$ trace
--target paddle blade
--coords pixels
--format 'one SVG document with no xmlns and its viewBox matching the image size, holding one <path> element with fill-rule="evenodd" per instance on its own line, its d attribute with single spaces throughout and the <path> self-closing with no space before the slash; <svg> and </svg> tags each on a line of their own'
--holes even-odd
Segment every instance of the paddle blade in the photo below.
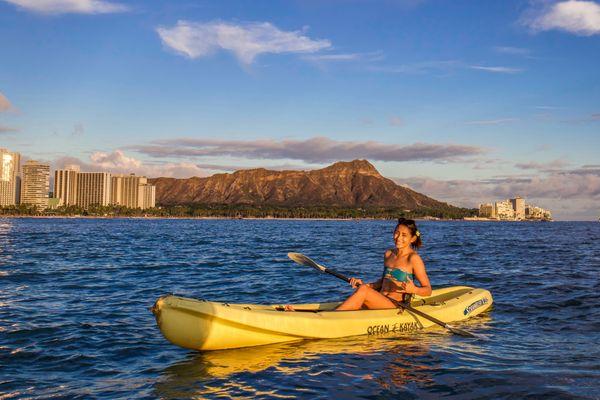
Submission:
<svg viewBox="0 0 600 400">
<path fill-rule="evenodd" d="M 314 268 L 320 271 L 321 272 L 325 272 L 326 268 L 318 264 L 308 257 L 300 253 L 298 253 L 290 252 L 289 254 L 288 252 L 288 257 L 295 262 L 299 264 L 309 266 Z"/>
</svg>

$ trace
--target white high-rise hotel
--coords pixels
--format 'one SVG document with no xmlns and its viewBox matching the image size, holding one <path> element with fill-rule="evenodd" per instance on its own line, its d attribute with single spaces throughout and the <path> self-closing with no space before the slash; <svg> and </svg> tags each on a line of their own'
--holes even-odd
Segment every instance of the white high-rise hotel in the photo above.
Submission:
<svg viewBox="0 0 600 400">
<path fill-rule="evenodd" d="M 551 220 L 552 216 L 551 212 L 536 206 L 526 204 L 524 199 L 518 196 L 515 198 L 509 199 L 502 201 L 498 201 L 494 203 L 490 203 L 480 204 L 479 211 L 479 217 L 502 220 L 525 220 L 538 219 Z"/>
<path fill-rule="evenodd" d="M 50 169 L 49 165 L 32 160 L 28 160 L 22 167 L 22 175 L 20 203 L 25 204 L 32 205 L 41 210 L 48 208 L 49 190 L 49 181 Z"/>
<path fill-rule="evenodd" d="M 155 203 L 155 186 L 147 183 L 147 177 L 131 175 L 122 175 L 113 175 L 111 181 L 111 204 L 120 205 L 131 208 L 139 208 L 144 209 L 154 207 Z"/>
<path fill-rule="evenodd" d="M 20 171 L 20 154 L 8 151 L 8 150 L 0 147 L 0 206 L 10 206 L 19 204 L 20 186 L 19 169 Z"/>
<path fill-rule="evenodd" d="M 67 165 L 64 169 L 55 171 L 54 180 L 54 197 L 59 199 L 59 206 L 68 206 L 77 204 L 78 185 L 77 184 L 77 175 L 79 171 L 79 166 L 75 165 Z"/>
<path fill-rule="evenodd" d="M 111 205 L 120 205 L 131 208 L 147 209 L 155 206 L 155 186 L 147 183 L 147 178 L 142 176 L 128 175 L 115 175 L 105 172 L 79 172 L 79 167 L 71 165 L 64 169 L 55 171 L 55 183 L 54 196 L 59 199 L 59 205 L 75 205 L 86 208 L 92 205 L 106 206 Z"/>
<path fill-rule="evenodd" d="M 92 205 L 108 206 L 110 203 L 110 194 L 111 174 L 107 172 L 79 172 L 77 175 L 77 205 L 86 208 Z"/>
<path fill-rule="evenodd" d="M 7 149 L 0 148 L 0 206 L 13 206 L 19 204 L 27 204 L 32 205 L 42 210 L 48 207 L 49 175 L 49 165 L 32 160 L 27 161 L 21 168 L 20 163 L 20 154 L 8 151 Z"/>
</svg>

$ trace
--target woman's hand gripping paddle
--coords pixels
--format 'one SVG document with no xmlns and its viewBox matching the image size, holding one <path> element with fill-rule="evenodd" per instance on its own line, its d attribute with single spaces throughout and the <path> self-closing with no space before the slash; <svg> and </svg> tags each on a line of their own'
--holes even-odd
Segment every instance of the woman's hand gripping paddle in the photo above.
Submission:
<svg viewBox="0 0 600 400">
<path fill-rule="evenodd" d="M 329 274 L 349 283 L 351 279 L 337 272 L 317 263 L 308 257 L 300 253 L 290 252 L 292 253 L 288 253 L 288 257 L 295 262 L 299 264 L 312 267 L 321 272 Z M 400 307 L 447 329 L 455 334 L 467 337 L 476 337 L 475 335 L 467 331 L 454 327 L 418 310 L 407 304 L 396 302 L 395 303 Z"/>
</svg>

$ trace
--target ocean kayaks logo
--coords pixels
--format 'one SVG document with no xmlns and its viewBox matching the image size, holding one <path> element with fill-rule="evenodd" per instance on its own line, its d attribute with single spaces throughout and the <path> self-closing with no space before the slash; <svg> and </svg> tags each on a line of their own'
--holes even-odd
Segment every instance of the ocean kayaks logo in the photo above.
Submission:
<svg viewBox="0 0 600 400">
<path fill-rule="evenodd" d="M 399 323 L 379 325 L 372 325 L 367 328 L 367 335 L 373 335 L 384 334 L 392 332 L 394 333 L 399 332 L 410 332 L 422 329 L 422 325 L 417 322 L 408 322 L 406 323 Z"/>
<path fill-rule="evenodd" d="M 489 302 L 488 298 L 483 298 L 481 299 L 476 301 L 472 303 L 472 304 L 465 308 L 464 313 L 464 315 L 468 315 L 469 314 L 474 310 L 488 303 Z"/>
</svg>

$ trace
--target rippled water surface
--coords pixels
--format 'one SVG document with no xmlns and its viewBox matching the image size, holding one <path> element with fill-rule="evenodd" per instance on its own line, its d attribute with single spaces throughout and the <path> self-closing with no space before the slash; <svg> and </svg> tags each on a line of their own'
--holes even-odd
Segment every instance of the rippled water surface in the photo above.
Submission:
<svg viewBox="0 0 600 400">
<path fill-rule="evenodd" d="M 561 223 L 419 222 L 426 246 L 420 251 L 434 286 L 468 285 L 490 289 L 495 301 L 492 311 L 460 326 L 481 336 L 477 339 L 457 337 L 437 328 L 415 334 L 308 341 L 235 350 L 199 353 L 172 346 L 161 335 L 148 309 L 159 296 L 169 293 L 220 301 L 267 303 L 334 301 L 350 294 L 349 285 L 288 261 L 285 253 L 296 250 L 346 274 L 374 280 L 381 274 L 383 250 L 391 246 L 392 221 L 172 220 L 0 219 L 0 398 L 246 398 L 251 396 L 266 398 L 443 398 L 600 398 L 600 223 Z"/>
</svg>

